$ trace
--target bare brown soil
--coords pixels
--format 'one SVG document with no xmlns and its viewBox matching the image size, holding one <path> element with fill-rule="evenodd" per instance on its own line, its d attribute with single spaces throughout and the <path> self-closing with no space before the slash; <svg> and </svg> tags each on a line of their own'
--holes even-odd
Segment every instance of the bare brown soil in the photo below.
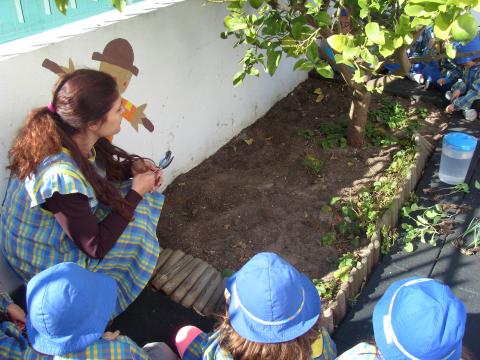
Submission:
<svg viewBox="0 0 480 360">
<path fill-rule="evenodd" d="M 237 269 L 259 251 L 272 251 L 278 253 L 312 278 L 319 278 L 336 268 L 336 259 L 351 248 L 350 242 L 338 240 L 331 246 L 321 246 L 320 237 L 332 229 L 332 215 L 325 216 L 321 210 L 333 196 L 355 196 L 359 190 L 379 178 L 390 162 L 392 153 L 399 148 L 369 146 L 362 149 L 345 148 L 323 149 L 317 141 L 308 142 L 298 132 L 307 129 L 318 129 L 321 124 L 346 120 L 351 100 L 350 90 L 346 85 L 313 79 L 309 79 L 276 104 L 268 113 L 238 135 L 211 157 L 189 172 L 178 177 L 165 191 L 166 201 L 159 224 L 158 233 L 161 246 L 185 251 L 210 263 L 218 269 Z M 434 135 L 439 132 L 438 124 L 442 118 L 441 113 L 431 105 L 421 104 L 409 104 L 406 100 L 396 99 L 410 107 L 429 107 L 430 113 L 422 133 Z M 322 161 L 323 165 L 319 175 L 313 175 L 307 171 L 304 162 L 306 153 L 312 154 Z M 325 98 L 317 104 L 314 90 L 321 87 Z M 380 97 L 374 96 L 372 103 L 373 108 Z"/>
</svg>

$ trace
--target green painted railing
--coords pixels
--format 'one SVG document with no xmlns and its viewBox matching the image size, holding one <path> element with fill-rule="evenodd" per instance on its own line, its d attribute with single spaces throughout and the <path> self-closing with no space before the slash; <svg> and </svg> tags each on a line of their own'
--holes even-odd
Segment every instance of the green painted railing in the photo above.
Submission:
<svg viewBox="0 0 480 360">
<path fill-rule="evenodd" d="M 66 24 L 114 9 L 111 0 L 71 0 L 67 12 L 66 16 L 60 13 L 55 4 L 55 0 L 0 0 L 0 44 L 31 35 Z M 126 2 L 130 4 L 142 1 L 143 0 L 130 0 Z"/>
</svg>

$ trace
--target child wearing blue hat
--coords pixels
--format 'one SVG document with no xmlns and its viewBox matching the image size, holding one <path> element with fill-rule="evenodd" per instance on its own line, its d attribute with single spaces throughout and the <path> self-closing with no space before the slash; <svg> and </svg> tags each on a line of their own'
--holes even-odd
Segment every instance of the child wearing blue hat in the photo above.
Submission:
<svg viewBox="0 0 480 360">
<path fill-rule="evenodd" d="M 466 319 L 466 312 L 464 304 L 453 294 L 449 287 L 433 279 L 416 277 L 412 277 L 397 281 L 390 286 L 374 308 L 373 317 L 373 324 L 375 344 L 360 343 L 337 358 L 337 360 L 363 359 L 364 360 L 452 360 L 467 359 L 466 355 L 462 353 L 462 340 L 464 335 Z"/>
<path fill-rule="evenodd" d="M 182 328 L 177 335 L 176 342 L 180 356 L 185 360 L 199 359 L 208 360 L 252 360 L 256 359 L 279 360 L 305 360 L 316 359 L 327 360 L 334 359 L 336 355 L 336 347 L 325 329 L 319 328 L 320 310 L 320 298 L 314 285 L 307 277 L 278 255 L 271 253 L 259 253 L 251 259 L 227 281 L 227 296 L 228 312 L 219 327 L 211 334 L 202 333 L 198 328 L 190 327 Z"/>
<path fill-rule="evenodd" d="M 53 266 L 37 274 L 28 282 L 26 298 L 27 304 L 26 331 L 29 343 L 20 332 L 6 334 L 10 343 L 0 343 L 0 358 L 41 360 L 52 359 L 91 359 L 174 360 L 179 358 L 163 343 L 147 344 L 144 349 L 137 346 L 132 340 L 125 336 L 120 336 L 118 332 L 112 333 L 104 331 L 113 313 L 117 299 L 117 286 L 115 280 L 104 274 L 91 272 L 74 263 L 65 262 Z"/>
<path fill-rule="evenodd" d="M 468 43 L 457 47 L 457 57 L 455 60 L 458 65 L 463 65 L 464 69 L 464 76 L 451 86 L 451 90 L 446 93 L 446 98 L 451 101 L 451 104 L 447 106 L 446 111 L 448 113 L 452 113 L 456 111 L 462 111 L 467 120 L 472 120 L 476 119 L 478 115 L 477 110 L 473 109 L 472 106 L 475 101 L 480 99 L 480 36 L 477 36 Z"/>
</svg>

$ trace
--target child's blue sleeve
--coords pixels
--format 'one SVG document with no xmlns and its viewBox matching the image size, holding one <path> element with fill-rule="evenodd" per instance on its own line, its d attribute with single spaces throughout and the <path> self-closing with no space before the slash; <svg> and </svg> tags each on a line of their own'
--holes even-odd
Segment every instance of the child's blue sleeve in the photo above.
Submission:
<svg viewBox="0 0 480 360">
<path fill-rule="evenodd" d="M 28 342 L 21 332 L 17 329 L 13 323 L 7 321 L 0 324 L 0 359 L 22 359 L 26 358 L 25 353 L 29 348 Z"/>
<path fill-rule="evenodd" d="M 451 64 L 445 69 L 445 74 L 444 76 L 447 84 L 451 84 L 456 82 L 457 81 L 462 78 L 463 74 L 463 72 L 459 67 L 454 65 L 454 64 L 449 63 Z"/>
<path fill-rule="evenodd" d="M 472 83 L 470 88 L 465 95 L 460 97 L 456 99 L 451 103 L 455 106 L 455 110 L 466 110 L 470 109 L 474 101 L 480 99 L 480 77 L 477 77 Z"/>
<path fill-rule="evenodd" d="M 11 303 L 12 305 L 13 301 L 6 291 L 0 290 L 0 312 L 4 312 L 4 314 L 7 310 L 7 308 Z"/>
<path fill-rule="evenodd" d="M 460 78 L 452 85 L 451 90 L 452 93 L 458 90 L 461 94 L 463 94 L 465 93 L 467 89 L 466 84 L 463 80 L 463 79 Z"/>
</svg>

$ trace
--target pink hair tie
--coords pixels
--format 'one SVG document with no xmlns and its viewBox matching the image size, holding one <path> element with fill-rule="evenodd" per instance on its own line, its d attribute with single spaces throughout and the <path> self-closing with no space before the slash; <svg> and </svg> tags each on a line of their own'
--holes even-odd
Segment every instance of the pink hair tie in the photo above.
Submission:
<svg viewBox="0 0 480 360">
<path fill-rule="evenodd" d="M 56 110 L 54 105 L 53 102 L 51 102 L 47 105 L 47 109 L 52 113 L 56 113 Z"/>
</svg>

